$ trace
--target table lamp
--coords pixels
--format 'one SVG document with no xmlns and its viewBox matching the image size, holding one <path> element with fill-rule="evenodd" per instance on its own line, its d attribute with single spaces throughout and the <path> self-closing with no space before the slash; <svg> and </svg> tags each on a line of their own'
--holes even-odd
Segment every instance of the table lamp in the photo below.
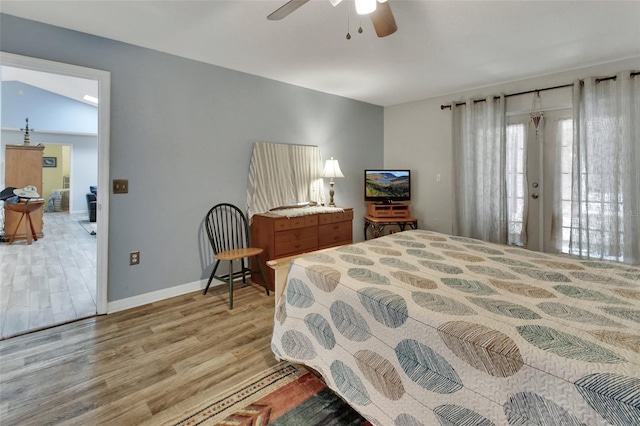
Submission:
<svg viewBox="0 0 640 426">
<path fill-rule="evenodd" d="M 338 161 L 331 157 L 331 159 L 326 161 L 324 169 L 322 173 L 322 178 L 326 177 L 330 178 L 330 199 L 329 206 L 335 207 L 334 198 L 334 183 L 333 178 L 340 178 L 344 177 L 339 165 Z"/>
</svg>

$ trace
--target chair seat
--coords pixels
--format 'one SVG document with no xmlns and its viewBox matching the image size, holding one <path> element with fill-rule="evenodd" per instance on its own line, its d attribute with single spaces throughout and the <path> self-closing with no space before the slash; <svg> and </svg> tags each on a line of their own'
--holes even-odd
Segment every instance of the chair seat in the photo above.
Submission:
<svg viewBox="0 0 640 426">
<path fill-rule="evenodd" d="M 248 247 L 250 248 L 237 249 L 221 252 L 215 255 L 216 260 L 226 260 L 230 261 L 258 255 L 263 252 L 263 248 L 256 248 Z"/>
</svg>

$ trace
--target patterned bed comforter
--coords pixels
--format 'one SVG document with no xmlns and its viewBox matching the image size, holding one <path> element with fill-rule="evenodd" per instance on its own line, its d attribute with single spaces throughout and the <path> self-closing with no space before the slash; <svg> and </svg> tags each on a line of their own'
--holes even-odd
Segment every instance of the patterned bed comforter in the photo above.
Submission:
<svg viewBox="0 0 640 426">
<path fill-rule="evenodd" d="M 413 230 L 326 251 L 309 254 L 292 262 L 284 294 L 276 309 L 272 348 L 277 357 L 309 366 L 323 374 L 329 386 L 375 425 L 640 425 L 640 268 L 616 263 L 584 260 L 562 255 L 553 255 L 419 230 Z"/>
</svg>

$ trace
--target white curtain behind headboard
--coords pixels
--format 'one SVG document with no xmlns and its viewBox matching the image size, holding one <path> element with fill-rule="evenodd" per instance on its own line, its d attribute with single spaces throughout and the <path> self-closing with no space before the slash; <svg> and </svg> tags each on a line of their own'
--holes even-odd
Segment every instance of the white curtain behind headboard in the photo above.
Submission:
<svg viewBox="0 0 640 426">
<path fill-rule="evenodd" d="M 320 204 L 324 204 L 324 187 L 322 177 L 322 161 L 319 148 L 315 146 L 305 145 L 296 145 L 258 142 L 254 144 L 249 170 L 247 197 L 247 214 L 250 219 L 254 214 L 265 212 L 275 207 L 297 204 L 302 202 L 313 201 Z"/>
</svg>

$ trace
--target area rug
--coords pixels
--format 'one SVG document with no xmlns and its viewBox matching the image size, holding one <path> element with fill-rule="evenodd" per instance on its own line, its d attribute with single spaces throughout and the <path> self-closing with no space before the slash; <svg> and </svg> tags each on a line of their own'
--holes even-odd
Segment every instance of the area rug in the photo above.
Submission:
<svg viewBox="0 0 640 426">
<path fill-rule="evenodd" d="M 163 424 L 172 426 L 219 425 L 257 426 L 268 425 L 308 426 L 325 425 L 371 425 L 325 385 L 323 381 L 301 366 L 287 363 L 282 363 L 240 384 L 234 388 L 195 407 Z"/>
<path fill-rule="evenodd" d="M 96 235 L 97 233 L 97 223 L 95 222 L 91 222 L 87 219 L 82 219 L 84 220 L 78 220 L 78 223 L 91 235 Z"/>
</svg>

